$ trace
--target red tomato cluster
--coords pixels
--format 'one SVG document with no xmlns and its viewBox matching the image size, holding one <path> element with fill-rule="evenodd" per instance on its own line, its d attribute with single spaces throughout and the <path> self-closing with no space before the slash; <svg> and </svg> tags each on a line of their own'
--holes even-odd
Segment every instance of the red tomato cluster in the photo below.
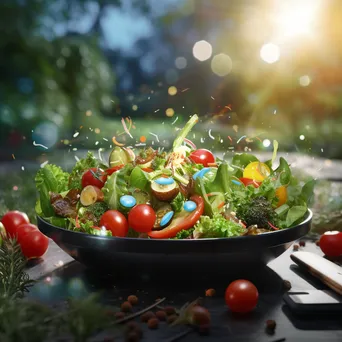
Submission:
<svg viewBox="0 0 342 342">
<path fill-rule="evenodd" d="M 44 255 L 48 248 L 49 240 L 44 234 L 42 234 L 36 226 L 30 223 L 28 218 L 26 214 L 18 211 L 11 211 L 6 213 L 1 220 L 1 222 L 5 228 L 7 236 L 11 238 L 16 238 L 18 243 L 21 247 L 23 255 L 28 259 L 38 258 Z"/>
</svg>

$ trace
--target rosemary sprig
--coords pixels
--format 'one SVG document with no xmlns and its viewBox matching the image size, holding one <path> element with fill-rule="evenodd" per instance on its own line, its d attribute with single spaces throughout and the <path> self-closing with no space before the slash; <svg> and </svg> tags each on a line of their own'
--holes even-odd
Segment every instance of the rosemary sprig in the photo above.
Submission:
<svg viewBox="0 0 342 342">
<path fill-rule="evenodd" d="M 0 296 L 4 298 L 9 298 L 13 299 L 18 298 L 22 298 L 25 292 L 28 292 L 29 287 L 33 285 L 34 281 L 30 280 L 28 275 L 25 272 L 26 259 L 22 254 L 20 246 L 17 244 L 16 240 L 12 239 L 4 238 L 1 246 L 0 247 Z"/>
</svg>

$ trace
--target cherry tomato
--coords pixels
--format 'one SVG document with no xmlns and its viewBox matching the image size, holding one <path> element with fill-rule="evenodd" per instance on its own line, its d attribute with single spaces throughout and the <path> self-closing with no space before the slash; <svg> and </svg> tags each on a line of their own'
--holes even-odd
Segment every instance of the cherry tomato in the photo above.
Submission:
<svg viewBox="0 0 342 342">
<path fill-rule="evenodd" d="M 106 170 L 106 173 L 108 176 L 113 174 L 115 172 L 123 168 L 124 167 L 123 163 L 122 165 L 120 165 L 110 168 Z"/>
<path fill-rule="evenodd" d="M 246 186 L 251 185 L 255 187 L 256 188 L 258 188 L 261 184 L 263 182 L 258 182 L 252 179 L 246 178 L 241 177 L 241 178 L 238 179 Z"/>
<path fill-rule="evenodd" d="M 276 190 L 275 194 L 278 199 L 277 207 L 279 207 L 287 202 L 287 188 L 285 186 L 281 186 Z"/>
<path fill-rule="evenodd" d="M 151 231 L 155 223 L 156 219 L 156 214 L 152 207 L 146 204 L 140 204 L 138 205 L 137 205 L 129 212 L 128 217 L 128 223 L 131 228 L 138 232 L 142 233 L 146 233 Z"/>
<path fill-rule="evenodd" d="M 232 312 L 241 313 L 245 313 L 249 312 L 253 310 L 257 304 L 258 300 L 258 295 L 259 297 L 258 291 L 254 284 L 247 280 L 240 279 L 232 282 L 227 288 L 225 294 L 225 302 Z"/>
<path fill-rule="evenodd" d="M 11 211 L 6 213 L 3 217 L 1 221 L 5 227 L 7 235 L 13 239 L 16 235 L 17 227 L 23 224 L 29 223 L 29 220 L 26 214 L 22 212 L 16 211 Z"/>
<path fill-rule="evenodd" d="M 270 175 L 270 170 L 268 166 L 264 163 L 257 161 L 248 164 L 245 168 L 243 172 L 243 177 L 246 178 L 252 179 L 256 181 L 263 181 L 266 177 Z"/>
<path fill-rule="evenodd" d="M 189 314 L 191 324 L 196 325 L 203 325 L 210 324 L 210 321 L 211 319 L 209 311 L 205 308 L 201 306 L 197 305 L 196 305 L 192 307 Z"/>
<path fill-rule="evenodd" d="M 342 232 L 334 231 L 328 231 L 321 236 L 320 240 L 319 245 L 324 254 L 330 257 L 336 257 L 342 255 Z"/>
<path fill-rule="evenodd" d="M 37 229 L 22 235 L 21 234 L 20 243 L 21 249 L 24 256 L 29 259 L 36 258 L 38 258 L 44 255 L 48 248 L 49 243 L 49 239 Z"/>
<path fill-rule="evenodd" d="M 123 214 L 116 210 L 109 210 L 103 214 L 100 220 L 100 227 L 105 227 L 106 229 L 111 231 L 113 236 L 120 237 L 126 237 L 128 232 L 128 223 L 126 218 Z"/>
<path fill-rule="evenodd" d="M 29 224 L 23 224 L 19 226 L 18 227 L 16 233 L 17 240 L 20 245 L 21 241 L 21 240 L 24 235 L 38 230 L 37 226 L 27 223 Z"/>
<path fill-rule="evenodd" d="M 107 179 L 107 174 L 104 172 L 96 168 L 91 168 L 83 174 L 82 179 L 82 187 L 84 188 L 89 185 L 92 185 L 97 187 L 101 189 L 104 185 Z"/>
<path fill-rule="evenodd" d="M 215 163 L 215 158 L 213 154 L 209 150 L 205 149 L 199 149 L 190 153 L 189 157 L 193 162 L 197 164 L 201 164 L 206 167 L 211 163 Z"/>
</svg>

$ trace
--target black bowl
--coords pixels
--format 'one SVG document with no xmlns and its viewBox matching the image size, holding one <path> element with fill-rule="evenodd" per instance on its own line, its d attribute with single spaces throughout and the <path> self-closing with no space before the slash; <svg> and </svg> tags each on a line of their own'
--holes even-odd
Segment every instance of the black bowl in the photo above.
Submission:
<svg viewBox="0 0 342 342">
<path fill-rule="evenodd" d="M 282 254 L 293 242 L 307 234 L 310 230 L 312 218 L 312 213 L 309 209 L 303 222 L 291 228 L 262 234 L 255 236 L 245 236 L 230 238 L 189 240 L 145 239 L 109 237 L 105 237 L 76 232 L 54 226 L 37 216 L 39 229 L 73 258 L 86 266 L 100 270 L 129 273 L 138 273 L 142 274 L 167 270 L 172 271 L 199 272 L 214 272 L 225 269 L 238 269 L 245 265 L 249 267 L 256 265 L 265 265 Z"/>
</svg>

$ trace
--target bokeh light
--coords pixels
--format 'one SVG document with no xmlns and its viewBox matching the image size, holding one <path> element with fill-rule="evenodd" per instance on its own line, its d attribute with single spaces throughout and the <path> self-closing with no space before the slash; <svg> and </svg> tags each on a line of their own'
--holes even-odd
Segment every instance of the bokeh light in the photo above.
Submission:
<svg viewBox="0 0 342 342">
<path fill-rule="evenodd" d="M 172 108 L 167 108 L 166 111 L 166 116 L 171 117 L 175 114 L 174 109 Z"/>
<path fill-rule="evenodd" d="M 303 87 L 304 87 L 308 86 L 311 82 L 311 80 L 309 76 L 308 75 L 304 75 L 300 77 L 299 80 L 299 84 Z"/>
<path fill-rule="evenodd" d="M 263 146 L 267 148 L 268 147 L 271 145 L 271 141 L 268 139 L 264 139 L 263 142 Z"/>
<path fill-rule="evenodd" d="M 139 108 L 138 107 L 137 105 L 133 105 L 132 108 L 133 111 L 135 111 Z"/>
<path fill-rule="evenodd" d="M 272 64 L 278 61 L 280 57 L 280 50 L 278 46 L 272 43 L 268 43 L 263 45 L 260 51 L 260 56 L 262 60 L 269 64 Z"/>
<path fill-rule="evenodd" d="M 305 141 L 305 136 L 304 135 L 300 135 L 299 138 L 299 139 L 303 141 L 304 139 Z"/>
<path fill-rule="evenodd" d="M 231 58 L 227 55 L 222 53 L 219 54 L 214 56 L 211 62 L 211 68 L 213 72 L 217 75 L 222 77 L 227 75 L 231 72 L 232 68 L 232 62 Z"/>
<path fill-rule="evenodd" d="M 194 57 L 200 61 L 204 61 L 209 59 L 211 57 L 212 53 L 212 47 L 210 43 L 204 40 L 202 40 L 197 42 L 196 42 L 193 47 L 193 53 Z"/>
<path fill-rule="evenodd" d="M 165 78 L 167 83 L 170 84 L 174 83 L 173 84 L 177 82 L 179 77 L 177 70 L 173 69 L 168 69 L 165 74 Z"/>
<path fill-rule="evenodd" d="M 177 93 L 177 88 L 174 86 L 170 86 L 168 89 L 168 94 L 172 96 L 176 95 Z"/>
<path fill-rule="evenodd" d="M 182 69 L 186 68 L 187 64 L 187 61 L 185 57 L 177 57 L 175 61 L 175 65 L 177 69 Z"/>
<path fill-rule="evenodd" d="M 284 37 L 289 37 L 289 38 L 300 35 L 307 35 L 313 32 L 314 26 L 314 21 L 317 15 L 320 4 L 323 0 L 289 0 L 285 1 L 281 0 L 277 0 L 275 9 L 276 11 L 275 20 L 278 27 L 279 32 L 279 36 Z"/>
<path fill-rule="evenodd" d="M 46 121 L 41 123 L 36 126 L 32 133 L 32 138 L 35 143 L 38 144 L 44 145 L 46 148 L 50 148 L 54 146 L 58 140 L 59 132 L 57 125 L 51 122 Z M 42 148 L 38 146 L 37 148 Z"/>
</svg>

